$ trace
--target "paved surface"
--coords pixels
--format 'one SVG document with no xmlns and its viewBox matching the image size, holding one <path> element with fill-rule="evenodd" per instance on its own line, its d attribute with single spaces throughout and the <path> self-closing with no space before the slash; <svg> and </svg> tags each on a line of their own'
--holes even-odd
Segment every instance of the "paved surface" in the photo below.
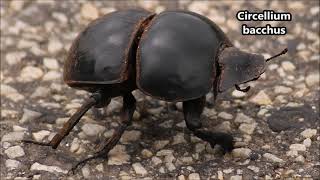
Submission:
<svg viewBox="0 0 320 180">
<path fill-rule="evenodd" d="M 44 0 L 36 1 L 1 1 L 1 141 L 0 145 L 1 169 L 1 179 L 86 179 L 193 179 L 283 179 L 287 177 L 313 179 L 320 179 L 319 146 L 320 142 L 319 127 L 319 6 L 317 1 L 296 1 L 292 2 L 264 1 L 245 2 L 239 1 L 198 1 L 183 1 L 176 3 L 151 1 L 127 2 L 96 2 L 70 1 L 56 2 Z M 223 28 L 237 47 L 262 54 L 268 57 L 288 46 L 290 53 L 271 62 L 265 73 L 258 81 L 251 83 L 252 89 L 246 94 L 231 90 L 220 95 L 215 107 L 210 106 L 210 93 L 208 97 L 208 105 L 203 114 L 203 120 L 208 129 L 230 132 L 235 136 L 237 148 L 230 154 L 221 155 L 219 147 L 212 148 L 206 143 L 194 137 L 185 127 L 180 103 L 173 105 L 147 97 L 136 91 L 135 95 L 138 100 L 138 107 L 133 125 L 127 130 L 121 141 L 109 155 L 109 159 L 92 161 L 71 176 L 65 174 L 77 161 L 93 153 L 97 144 L 109 137 L 118 124 L 121 99 L 115 99 L 107 109 L 88 112 L 68 137 L 64 140 L 57 150 L 19 143 L 22 138 L 31 138 L 38 141 L 48 141 L 61 126 L 65 120 L 78 108 L 88 94 L 83 91 L 77 91 L 66 86 L 61 79 L 63 62 L 70 44 L 80 30 L 93 19 L 108 12 L 134 6 L 138 6 L 158 12 L 168 9 L 181 8 L 191 10 L 208 16 Z M 244 9 L 257 10 L 272 9 L 276 11 L 287 11 L 293 14 L 293 22 L 269 22 L 274 26 L 286 26 L 289 33 L 285 36 L 240 36 L 240 24 L 235 18 L 236 11 Z M 248 25 L 261 25 L 261 22 L 252 22 Z"/>
</svg>

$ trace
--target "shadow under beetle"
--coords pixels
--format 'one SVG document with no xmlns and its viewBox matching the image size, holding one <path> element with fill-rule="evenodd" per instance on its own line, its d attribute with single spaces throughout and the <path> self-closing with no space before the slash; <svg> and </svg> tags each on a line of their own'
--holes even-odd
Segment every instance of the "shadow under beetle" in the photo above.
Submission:
<svg viewBox="0 0 320 180">
<path fill-rule="evenodd" d="M 205 141 L 209 142 L 212 147 L 218 144 L 223 148 L 224 152 L 230 152 L 233 148 L 233 136 L 220 132 L 213 132 L 203 129 L 200 117 L 205 105 L 205 96 L 212 89 L 215 101 L 218 93 L 235 86 L 238 91 L 248 91 L 249 87 L 242 90 L 239 85 L 253 80 L 257 80 L 262 73 L 264 73 L 267 61 L 287 52 L 287 49 L 276 55 L 266 60 L 260 55 L 248 53 L 235 48 L 223 31 L 213 22 L 204 16 L 188 11 L 165 11 L 157 15 L 144 10 L 124 10 L 114 12 L 101 17 L 91 22 L 85 30 L 79 34 L 71 46 L 64 68 L 64 81 L 71 87 L 85 90 L 92 93 L 92 95 L 53 138 L 49 143 L 45 143 L 28 140 L 23 141 L 40 145 L 50 146 L 55 149 L 79 121 L 82 116 L 93 106 L 98 107 L 107 107 L 112 97 L 123 96 L 122 120 L 112 137 L 105 141 L 94 155 L 81 161 L 73 167 L 72 171 L 89 160 L 102 157 L 107 158 L 108 153 L 117 143 L 126 129 L 132 122 L 132 117 L 136 107 L 136 101 L 131 92 L 137 89 L 150 96 L 167 101 L 183 101 L 183 111 L 187 127 L 198 137 Z"/>
</svg>

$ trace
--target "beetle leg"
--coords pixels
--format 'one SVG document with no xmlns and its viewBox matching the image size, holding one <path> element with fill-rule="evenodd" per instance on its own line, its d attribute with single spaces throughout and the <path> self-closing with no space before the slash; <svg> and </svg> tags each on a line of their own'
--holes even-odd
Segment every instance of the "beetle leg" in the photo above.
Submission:
<svg viewBox="0 0 320 180">
<path fill-rule="evenodd" d="M 80 166 L 84 165 L 87 162 L 94 159 L 101 158 L 107 158 L 107 156 L 109 152 L 118 142 L 126 129 L 132 122 L 133 114 L 135 110 L 136 106 L 136 101 L 133 95 L 131 93 L 124 96 L 123 97 L 123 106 L 121 115 L 122 121 L 118 128 L 114 133 L 111 138 L 110 138 L 99 146 L 98 151 L 92 156 L 88 158 L 82 160 L 75 165 L 70 171 L 73 172 Z"/>
<path fill-rule="evenodd" d="M 202 97 L 197 99 L 186 101 L 183 102 L 183 110 L 186 123 L 188 129 L 190 129 L 194 134 L 194 135 L 203 140 L 209 142 L 212 148 L 217 144 L 218 144 L 223 148 L 224 152 L 230 152 L 233 148 L 233 137 L 230 135 L 226 133 L 218 132 L 210 132 L 206 130 L 200 129 L 202 128 L 202 124 L 200 118 L 200 117 L 205 105 L 205 97 Z"/>
<path fill-rule="evenodd" d="M 26 143 L 30 143 L 45 146 L 50 146 L 54 149 L 56 149 L 64 137 L 66 137 L 77 123 L 78 123 L 82 116 L 93 106 L 100 102 L 101 98 L 102 98 L 100 93 L 95 93 L 87 100 L 77 112 L 72 115 L 68 121 L 64 124 L 62 129 L 54 136 L 52 140 L 48 143 L 39 142 L 31 140 L 22 140 L 22 142 Z"/>
</svg>

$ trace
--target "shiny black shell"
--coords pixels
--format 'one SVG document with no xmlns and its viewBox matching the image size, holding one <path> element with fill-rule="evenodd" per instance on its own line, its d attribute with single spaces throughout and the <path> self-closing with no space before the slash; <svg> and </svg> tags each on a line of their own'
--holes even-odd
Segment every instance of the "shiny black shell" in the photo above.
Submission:
<svg viewBox="0 0 320 180">
<path fill-rule="evenodd" d="M 222 45 L 230 43 L 221 30 L 212 22 L 208 19 L 195 13 L 184 11 L 167 11 L 161 13 L 152 19 L 142 36 L 138 47 L 137 56 L 137 77 L 136 82 L 140 90 L 149 95 L 157 98 L 169 101 L 183 101 L 200 97 L 209 92 L 212 87 L 217 74 L 216 69 L 216 61 L 219 49 Z"/>
<path fill-rule="evenodd" d="M 89 24 L 87 28 L 82 32 L 78 36 L 71 46 L 64 68 L 64 79 L 67 84 L 71 86 L 82 86 L 85 84 L 111 84 L 125 82 L 133 68 L 135 59 L 135 49 L 132 49 L 136 39 L 140 26 L 146 19 L 153 14 L 144 10 L 125 10 L 123 11 L 117 11 L 101 17 Z"/>
</svg>

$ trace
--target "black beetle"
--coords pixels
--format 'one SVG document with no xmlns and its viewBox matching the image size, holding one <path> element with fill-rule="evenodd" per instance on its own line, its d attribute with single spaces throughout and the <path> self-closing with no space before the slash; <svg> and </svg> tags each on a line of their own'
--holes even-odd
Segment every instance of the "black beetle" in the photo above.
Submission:
<svg viewBox="0 0 320 180">
<path fill-rule="evenodd" d="M 218 93 L 235 86 L 238 91 L 248 91 L 249 87 L 245 89 L 240 89 L 239 84 L 258 79 L 261 74 L 265 72 L 266 61 L 285 53 L 287 49 L 273 57 L 266 60 L 260 55 L 248 53 L 235 48 L 231 42 L 220 28 L 213 22 L 204 16 L 188 11 L 166 11 L 156 15 L 144 10 L 125 10 L 111 13 L 97 19 L 88 25 L 86 29 L 78 35 L 71 47 L 64 68 L 64 80 L 70 87 L 87 90 L 93 94 L 54 137 L 49 143 L 44 143 L 27 140 L 23 141 L 35 144 L 50 146 L 55 149 L 64 137 L 68 135 L 71 130 L 78 122 L 85 112 L 93 106 L 98 107 L 106 107 L 113 97 L 123 96 L 122 122 L 111 138 L 107 140 L 93 156 L 78 163 L 75 167 L 91 159 L 102 157 L 107 157 L 108 152 L 115 146 L 128 125 L 130 125 L 135 108 L 135 99 L 131 92 L 137 88 L 149 96 L 168 101 L 183 101 L 183 111 L 187 127 L 198 137 L 210 143 L 212 147 L 218 143 L 227 153 L 233 149 L 233 139 L 231 135 L 219 132 L 210 132 L 202 128 L 200 116 L 204 108 L 206 94 L 212 90 L 215 100 Z"/>
</svg>

